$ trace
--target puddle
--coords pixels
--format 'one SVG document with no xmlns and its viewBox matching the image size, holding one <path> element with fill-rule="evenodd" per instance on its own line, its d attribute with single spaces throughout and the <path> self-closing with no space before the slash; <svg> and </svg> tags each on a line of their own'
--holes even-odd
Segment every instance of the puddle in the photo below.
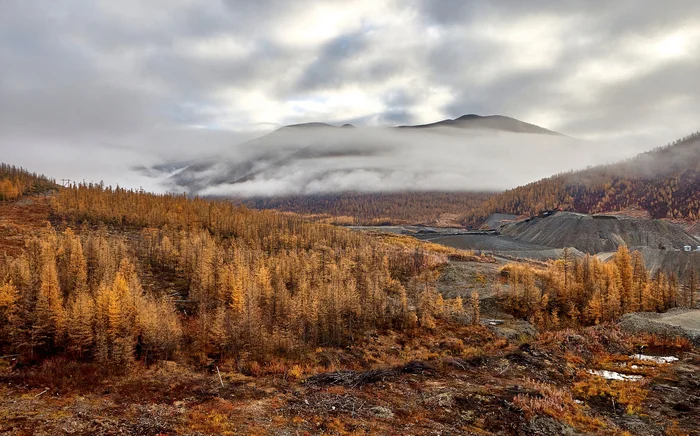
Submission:
<svg viewBox="0 0 700 436">
<path fill-rule="evenodd" d="M 638 360 L 645 361 L 652 361 L 658 364 L 667 364 L 680 360 L 676 357 L 672 356 L 653 356 L 641 354 L 634 354 L 628 357 Z"/>
<path fill-rule="evenodd" d="M 493 326 L 495 326 L 500 325 L 504 323 L 504 321 L 499 319 L 483 319 L 482 322 L 482 324 Z"/>
<path fill-rule="evenodd" d="M 591 374 L 600 376 L 608 380 L 629 381 L 638 381 L 644 378 L 640 375 L 628 375 L 619 373 L 614 371 L 604 370 L 587 370 Z"/>
</svg>

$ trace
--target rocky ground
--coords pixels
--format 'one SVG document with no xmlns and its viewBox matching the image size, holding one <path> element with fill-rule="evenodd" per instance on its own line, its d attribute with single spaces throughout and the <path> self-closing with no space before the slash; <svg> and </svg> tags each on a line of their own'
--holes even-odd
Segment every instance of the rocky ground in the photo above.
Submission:
<svg viewBox="0 0 700 436">
<path fill-rule="evenodd" d="M 587 215 L 568 212 L 558 212 L 551 216 L 542 218 L 536 217 L 528 220 L 506 225 L 500 230 L 503 234 L 522 242 L 556 248 L 574 247 L 582 252 L 591 254 L 614 251 L 622 244 L 632 247 L 646 246 L 655 248 L 662 247 L 666 249 L 681 249 L 686 245 L 700 245 L 700 241 L 685 231 L 681 226 L 667 221 L 641 218 L 625 218 L 608 215 Z"/>
<path fill-rule="evenodd" d="M 676 309 L 665 313 L 634 313 L 623 315 L 620 325 L 623 329 L 632 333 L 644 333 L 667 337 L 683 337 L 693 342 L 696 346 L 700 346 L 700 310 L 680 309 Z"/>
<path fill-rule="evenodd" d="M 148 368 L 136 364 L 122 375 L 104 374 L 99 368 L 54 362 L 30 371 L 12 371 L 6 367 L 0 374 L 0 433 L 11 435 L 73 434 L 86 435 L 129 434 L 481 434 L 603 434 L 700 434 L 697 417 L 700 412 L 700 354 L 687 341 L 654 339 L 646 336 L 630 336 L 613 326 L 541 334 L 535 340 L 522 336 L 509 339 L 486 320 L 482 326 L 439 325 L 434 331 L 416 336 L 394 332 L 366 336 L 358 345 L 344 349 L 318 349 L 300 363 L 301 372 L 272 361 L 253 374 L 223 363 L 221 381 L 214 368 L 193 369 L 174 362 L 161 362 Z M 595 369 L 638 376 L 638 381 L 614 381 L 589 373 Z M 653 355 L 673 356 L 680 359 L 665 365 L 633 357 L 640 351 Z"/>
</svg>

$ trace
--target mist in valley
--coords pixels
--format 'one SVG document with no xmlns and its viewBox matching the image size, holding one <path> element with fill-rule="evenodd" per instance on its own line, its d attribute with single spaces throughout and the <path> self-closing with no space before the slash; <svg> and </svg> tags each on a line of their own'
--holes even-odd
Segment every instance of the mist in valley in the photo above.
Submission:
<svg viewBox="0 0 700 436">
<path fill-rule="evenodd" d="M 158 177 L 160 186 L 167 190 L 206 196 L 271 196 L 346 192 L 453 191 L 499 191 L 525 184 L 556 173 L 631 157 L 640 151 L 637 144 L 616 144 L 578 140 L 567 136 L 467 130 L 447 127 L 424 129 L 404 129 L 314 125 L 282 128 L 266 136 L 231 146 L 217 154 L 181 165 L 179 169 L 166 165 L 161 172 L 151 167 L 147 174 Z"/>
</svg>

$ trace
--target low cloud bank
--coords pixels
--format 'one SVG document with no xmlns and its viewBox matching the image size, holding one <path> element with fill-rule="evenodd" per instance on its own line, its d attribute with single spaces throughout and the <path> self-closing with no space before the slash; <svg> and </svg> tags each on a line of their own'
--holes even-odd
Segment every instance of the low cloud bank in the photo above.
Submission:
<svg viewBox="0 0 700 436">
<path fill-rule="evenodd" d="M 593 143 L 560 136 L 464 130 L 452 128 L 420 129 L 360 128 L 344 128 L 328 126 L 286 127 L 260 138 L 230 147 L 214 157 L 191 162 L 175 174 L 162 180 L 165 189 L 207 196 L 234 196 L 238 197 L 310 194 L 350 191 L 367 192 L 504 190 L 564 171 L 628 158 L 640 151 L 630 144 Z"/>
</svg>

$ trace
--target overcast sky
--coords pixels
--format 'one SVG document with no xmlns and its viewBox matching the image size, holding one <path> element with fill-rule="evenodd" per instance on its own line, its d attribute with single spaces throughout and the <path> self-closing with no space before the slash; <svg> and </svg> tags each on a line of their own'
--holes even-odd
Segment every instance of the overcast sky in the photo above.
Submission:
<svg viewBox="0 0 700 436">
<path fill-rule="evenodd" d="M 4 160 L 61 177 L 97 177 L 98 172 L 120 181 L 136 175 L 124 175 L 118 162 L 154 164 L 161 160 L 190 159 L 269 130 L 276 125 L 316 121 L 374 126 L 431 122 L 468 113 L 507 115 L 585 140 L 635 143 L 641 151 L 700 129 L 700 3 L 694 0 L 641 1 L 637 0 L 501 0 L 497 1 L 427 0 L 288 1 L 102 0 L 0 0 L 0 150 Z M 85 162 L 96 162 L 88 172 Z"/>
</svg>

